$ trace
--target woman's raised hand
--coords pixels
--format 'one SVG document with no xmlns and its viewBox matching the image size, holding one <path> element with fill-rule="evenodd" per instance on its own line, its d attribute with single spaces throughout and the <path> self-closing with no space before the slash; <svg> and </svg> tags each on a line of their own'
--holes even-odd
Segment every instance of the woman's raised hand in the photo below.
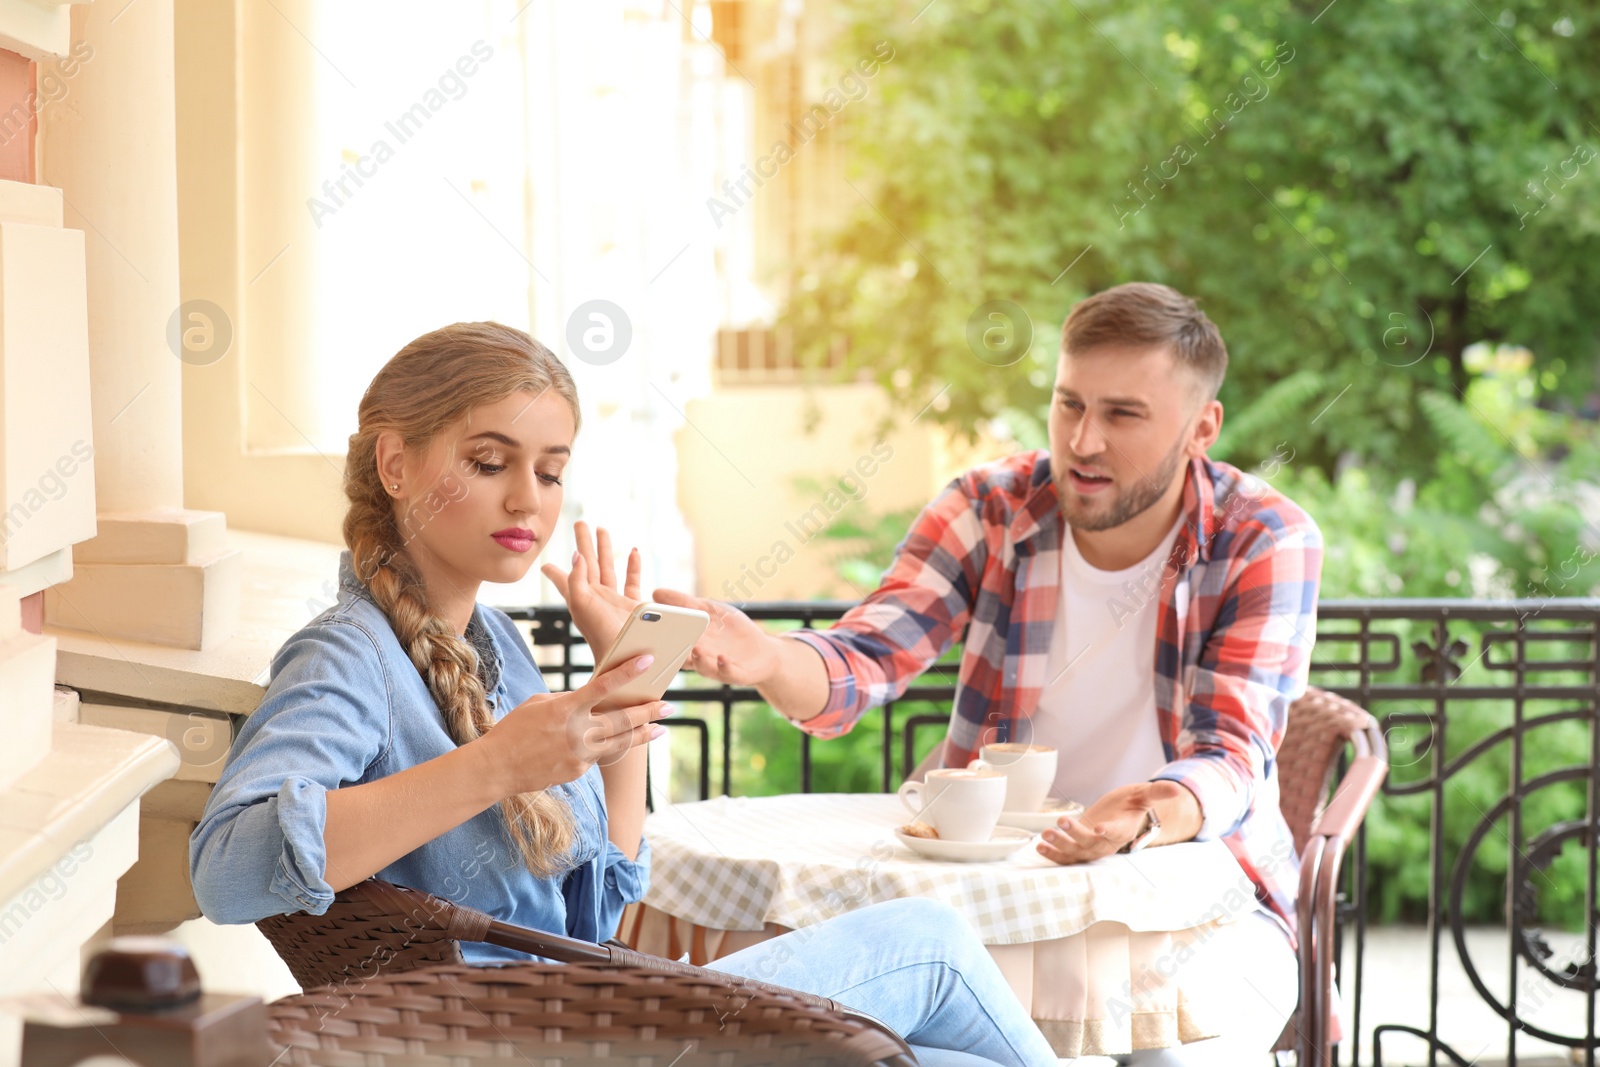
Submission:
<svg viewBox="0 0 1600 1067">
<path fill-rule="evenodd" d="M 474 744 L 486 744 L 491 751 L 491 763 L 501 777 L 500 789 L 505 797 L 579 779 L 593 764 L 608 765 L 636 747 L 664 734 L 665 728 L 654 724 L 674 713 L 672 706 L 660 700 L 607 711 L 595 710 L 604 698 L 649 668 L 655 657 L 643 654 L 595 676 L 578 689 L 566 693 L 533 695 L 510 711 Z"/>
<path fill-rule="evenodd" d="M 576 548 L 569 571 L 564 571 L 552 563 L 545 563 L 540 569 L 552 582 L 567 604 L 574 623 L 599 660 L 615 641 L 630 613 L 641 602 L 640 587 L 641 560 L 637 547 L 629 552 L 623 584 L 618 588 L 609 531 L 598 527 L 592 540 L 588 523 L 580 520 L 573 525 Z"/>
</svg>

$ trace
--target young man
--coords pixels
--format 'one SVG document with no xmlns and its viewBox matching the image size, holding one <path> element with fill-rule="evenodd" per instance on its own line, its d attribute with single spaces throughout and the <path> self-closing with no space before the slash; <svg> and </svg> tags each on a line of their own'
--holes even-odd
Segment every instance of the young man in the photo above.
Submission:
<svg viewBox="0 0 1600 1067">
<path fill-rule="evenodd" d="M 1061 755 L 1054 795 L 1087 803 L 1087 810 L 1044 833 L 1039 852 L 1062 865 L 1090 861 L 1130 847 L 1221 837 L 1255 890 L 1246 918 L 1224 928 L 1238 986 L 1237 1028 L 1220 1039 L 1136 1057 L 1138 1063 L 1238 1062 L 1268 1052 L 1297 1000 L 1293 935 L 1298 862 L 1279 805 L 1275 759 L 1290 702 L 1304 691 L 1313 640 L 1322 553 L 1319 529 L 1301 509 L 1259 480 L 1206 456 L 1223 423 L 1217 395 L 1228 359 L 1219 331 L 1191 300 L 1165 286 L 1135 282 L 1107 290 L 1078 303 L 1065 322 L 1049 421 L 1049 451 L 1019 453 L 964 473 L 920 514 L 878 588 L 828 631 L 769 635 L 735 608 L 663 590 L 659 599 L 709 610 L 715 621 L 691 659 L 695 669 L 713 679 L 755 686 L 770 703 L 808 733 L 827 738 L 848 731 L 867 709 L 895 698 L 957 640 L 965 644 L 943 766 L 965 766 L 991 740 L 1053 745 Z"/>
</svg>

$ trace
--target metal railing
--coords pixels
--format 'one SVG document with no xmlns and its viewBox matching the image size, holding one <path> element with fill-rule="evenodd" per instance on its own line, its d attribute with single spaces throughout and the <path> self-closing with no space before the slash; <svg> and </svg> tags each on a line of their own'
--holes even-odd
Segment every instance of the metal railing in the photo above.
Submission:
<svg viewBox="0 0 1600 1067">
<path fill-rule="evenodd" d="M 1445 1060 L 1461 1067 L 1477 1062 L 1486 1051 L 1453 1048 L 1439 1030 L 1446 939 L 1484 1006 L 1506 1022 L 1505 1063 L 1517 1064 L 1522 1034 L 1571 1050 L 1589 1067 L 1596 1063 L 1597 852 L 1600 836 L 1600 599 L 1512 601 L 1396 600 L 1321 602 L 1311 684 L 1346 696 L 1377 716 L 1391 750 L 1391 770 L 1380 802 L 1400 809 L 1413 802 L 1425 803 L 1429 852 L 1426 918 L 1429 988 L 1427 1019 L 1373 1023 L 1363 1015 L 1362 993 L 1372 880 L 1365 827 L 1352 845 L 1341 917 L 1354 939 L 1350 985 L 1343 985 L 1357 1041 L 1346 1040 L 1343 1051 L 1358 1066 L 1366 1043 L 1376 1067 L 1382 1067 L 1384 1038 L 1405 1033 L 1425 1043 L 1428 1067 Z M 891 792 L 911 769 L 918 732 L 947 725 L 957 666 L 948 661 L 915 684 L 881 715 L 878 758 L 882 790 Z M 684 675 L 668 697 L 685 708 L 712 708 L 711 715 L 682 714 L 666 725 L 698 733 L 698 796 L 712 795 L 712 733 L 719 737 L 720 793 L 732 792 L 736 707 L 761 700 L 754 689 L 719 685 Z M 539 607 L 507 612 L 524 623 L 551 688 L 580 684 L 592 664 L 564 608 Z M 1469 898 L 1503 863 L 1506 989 L 1493 990 L 1468 944 Z M 1581 894 L 1582 940 L 1559 958 L 1541 918 L 1542 893 Z M 753 619 L 815 627 L 839 618 L 852 604 L 844 602 L 769 602 L 741 605 Z M 1557 1032 L 1541 1016 L 1562 993 L 1582 996 L 1584 1022 L 1579 1033 Z M 814 739 L 796 730 L 802 792 L 812 792 Z M 943 714 L 900 713 L 907 702 L 943 703 Z M 1500 772 L 1505 777 L 1485 804 L 1471 794 Z M 1572 850 L 1581 849 L 1581 890 L 1572 884 Z M 1566 873 L 1566 885 L 1551 877 L 1556 866 Z"/>
</svg>

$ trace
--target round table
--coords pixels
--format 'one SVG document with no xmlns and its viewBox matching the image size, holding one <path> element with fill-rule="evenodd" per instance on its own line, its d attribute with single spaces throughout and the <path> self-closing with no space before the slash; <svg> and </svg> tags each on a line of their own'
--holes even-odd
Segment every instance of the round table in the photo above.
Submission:
<svg viewBox="0 0 1600 1067">
<path fill-rule="evenodd" d="M 897 796 L 874 794 L 793 794 L 761 798 L 722 798 L 667 807 L 648 816 L 644 832 L 652 850 L 651 884 L 645 899 L 624 916 L 621 931 L 635 947 L 665 955 L 703 964 L 773 936 L 879 901 L 919 895 L 944 901 L 965 915 L 1060 1056 L 1110 1055 L 1216 1037 L 1227 1008 L 1226 993 L 1207 980 L 1206 954 L 1216 930 L 1255 910 L 1253 887 L 1225 845 L 1217 841 L 1177 844 L 1063 868 L 1027 846 L 1003 861 L 980 864 L 925 860 L 900 842 L 893 830 L 911 820 Z"/>
</svg>

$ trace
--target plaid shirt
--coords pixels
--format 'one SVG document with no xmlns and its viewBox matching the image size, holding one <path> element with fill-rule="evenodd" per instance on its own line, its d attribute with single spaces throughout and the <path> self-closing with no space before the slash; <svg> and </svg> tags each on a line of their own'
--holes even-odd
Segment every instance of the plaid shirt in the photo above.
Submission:
<svg viewBox="0 0 1600 1067">
<path fill-rule="evenodd" d="M 1118 623 L 1157 596 L 1160 614 L 1153 660 L 1155 700 L 1167 765 L 1153 777 L 1183 783 L 1198 799 L 1204 820 L 1196 839 L 1223 838 L 1255 887 L 1257 898 L 1294 929 L 1299 860 L 1278 802 L 1276 753 L 1284 734 L 1288 706 L 1305 688 L 1314 634 L 1322 551 L 1320 530 L 1305 512 L 1259 479 L 1220 462 L 1197 458 L 1190 466 L 1183 498 L 1183 522 L 1169 559 L 1144 580 L 1124 586 L 1128 601 L 1110 606 Z M 1060 557 L 1063 529 L 1047 452 L 1025 452 L 976 468 L 955 479 L 918 517 L 878 588 L 827 631 L 800 631 L 791 635 L 817 648 L 827 667 L 831 690 L 822 714 L 799 725 L 819 738 L 848 731 L 868 708 L 895 699 L 954 643 L 965 640 L 943 765 L 966 766 L 983 743 L 1030 737 L 1027 721 L 1038 708 L 1060 595 Z"/>
</svg>

